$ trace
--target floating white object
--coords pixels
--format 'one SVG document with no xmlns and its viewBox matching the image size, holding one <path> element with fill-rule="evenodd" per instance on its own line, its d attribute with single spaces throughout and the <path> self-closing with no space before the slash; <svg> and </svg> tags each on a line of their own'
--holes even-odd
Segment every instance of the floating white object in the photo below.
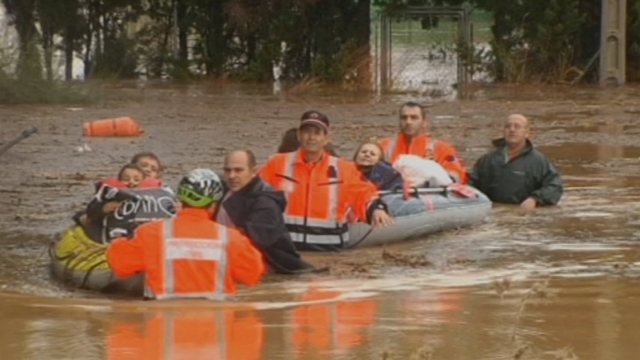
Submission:
<svg viewBox="0 0 640 360">
<path fill-rule="evenodd" d="M 79 146 L 74 150 L 78 153 L 90 152 L 93 150 L 88 146 L 89 145 L 85 143 L 81 146 Z"/>
<path fill-rule="evenodd" d="M 422 158 L 416 155 L 401 155 L 392 166 L 402 174 L 404 180 L 412 187 L 422 187 L 427 181 L 430 187 L 441 187 L 449 185 L 454 182 L 443 167 L 435 161 Z"/>
</svg>

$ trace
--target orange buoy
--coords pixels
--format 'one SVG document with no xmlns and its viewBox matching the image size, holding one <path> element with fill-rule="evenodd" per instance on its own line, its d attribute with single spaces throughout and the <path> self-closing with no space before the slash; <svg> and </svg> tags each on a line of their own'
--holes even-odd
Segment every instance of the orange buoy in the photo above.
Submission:
<svg viewBox="0 0 640 360">
<path fill-rule="evenodd" d="M 122 118 L 104 119 L 87 122 L 83 124 L 83 135 L 91 137 L 124 137 L 137 136 L 141 135 L 143 131 L 136 121 L 129 117 L 120 117 Z"/>
</svg>

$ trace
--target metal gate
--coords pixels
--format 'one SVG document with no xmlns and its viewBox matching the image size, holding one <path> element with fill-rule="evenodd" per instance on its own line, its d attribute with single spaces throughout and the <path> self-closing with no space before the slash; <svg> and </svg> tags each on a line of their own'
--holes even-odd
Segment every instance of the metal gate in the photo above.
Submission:
<svg viewBox="0 0 640 360">
<path fill-rule="evenodd" d="M 419 6 L 421 7 L 406 7 L 398 10 L 382 11 L 379 16 L 377 24 L 373 30 L 375 44 L 374 49 L 375 85 L 380 92 L 418 92 L 423 94 L 429 91 L 444 92 L 451 90 L 458 84 L 468 83 L 472 57 L 468 55 L 472 48 L 472 26 L 470 16 L 470 6 L 447 7 Z"/>
</svg>

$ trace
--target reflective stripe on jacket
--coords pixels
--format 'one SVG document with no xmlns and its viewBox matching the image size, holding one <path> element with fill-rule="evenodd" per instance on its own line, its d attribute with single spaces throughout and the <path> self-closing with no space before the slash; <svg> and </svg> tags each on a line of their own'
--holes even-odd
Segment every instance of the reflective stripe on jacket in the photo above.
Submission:
<svg viewBox="0 0 640 360">
<path fill-rule="evenodd" d="M 409 142 L 403 133 L 399 133 L 395 138 L 387 138 L 380 141 L 380 144 L 384 150 L 386 160 L 393 164 L 401 154 L 410 154 L 420 156 L 424 158 L 431 159 L 442 165 L 445 170 L 454 178 L 456 182 L 466 183 L 467 179 L 467 172 L 461 160 L 457 155 L 456 149 L 450 144 L 444 141 L 430 138 L 428 134 L 424 133 L 414 137 Z"/>
<path fill-rule="evenodd" d="M 348 241 L 347 217 L 352 210 L 360 220 L 367 221 L 367 210 L 371 202 L 378 197 L 376 187 L 364 179 L 352 162 L 325 154 L 318 163 L 308 163 L 304 161 L 303 149 L 295 152 L 277 154 L 271 157 L 260 172 L 261 177 L 275 188 L 285 192 L 287 199 L 287 207 L 285 211 L 285 222 L 294 242 L 324 245 L 342 245 Z"/>
<path fill-rule="evenodd" d="M 218 238 L 214 239 L 198 238 L 186 238 L 174 237 L 174 219 L 163 220 L 163 256 L 162 277 L 164 281 L 164 289 L 159 292 L 146 284 L 144 289 L 145 297 L 158 299 L 158 300 L 177 297 L 202 298 L 221 300 L 224 296 L 224 283 L 227 267 L 227 227 L 219 226 Z M 176 273 L 175 268 L 178 260 L 187 260 L 207 262 L 215 267 L 215 278 L 212 287 L 207 291 L 176 293 Z"/>
<path fill-rule="evenodd" d="M 209 219 L 210 213 L 204 209 L 185 208 L 181 210 L 174 219 L 147 223 L 137 228 L 133 239 L 120 238 L 113 241 L 107 249 L 107 258 L 113 272 L 117 275 L 123 277 L 132 275 L 138 272 L 145 272 L 145 296 L 156 299 L 179 298 L 197 298 L 219 299 L 236 291 L 235 280 L 250 286 L 257 283 L 265 271 L 260 252 L 252 246 L 250 240 L 236 230 L 215 223 Z"/>
</svg>

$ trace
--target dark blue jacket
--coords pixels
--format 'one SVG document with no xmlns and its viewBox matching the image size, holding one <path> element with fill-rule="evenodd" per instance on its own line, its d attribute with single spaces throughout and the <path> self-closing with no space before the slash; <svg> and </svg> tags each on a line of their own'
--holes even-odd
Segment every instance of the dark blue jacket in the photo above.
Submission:
<svg viewBox="0 0 640 360">
<path fill-rule="evenodd" d="M 283 215 L 287 202 L 284 192 L 275 190 L 257 176 L 242 189 L 228 197 L 224 202 L 218 204 L 213 215 L 214 220 L 222 205 L 235 227 L 247 236 L 258 250 L 264 255 L 270 266 L 276 273 L 289 274 L 322 270 L 316 268 L 302 259 L 290 237 L 285 224 Z"/>
<path fill-rule="evenodd" d="M 374 183 L 378 190 L 388 190 L 392 191 L 397 190 L 402 190 L 404 185 L 403 179 L 400 173 L 393 168 L 392 165 L 385 161 L 379 161 L 378 163 L 370 167 L 359 166 L 359 168 L 365 178 Z"/>
</svg>

